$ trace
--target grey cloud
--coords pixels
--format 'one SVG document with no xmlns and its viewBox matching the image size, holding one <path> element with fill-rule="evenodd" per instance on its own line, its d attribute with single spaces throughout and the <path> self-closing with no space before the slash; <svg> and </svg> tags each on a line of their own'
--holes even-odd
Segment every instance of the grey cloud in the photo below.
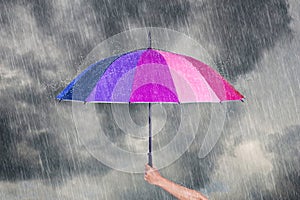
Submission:
<svg viewBox="0 0 300 200">
<path fill-rule="evenodd" d="M 49 0 L 43 8 L 44 3 L 40 1 L 29 2 L 19 1 L 0 2 L 1 10 L 1 20 L 3 27 L 0 32 L 2 36 L 0 43 L 1 70 L 0 79 L 1 84 L 0 93 L 1 128 L 0 133 L 1 139 L 0 170 L 1 168 L 0 179 L 5 180 L 19 180 L 37 178 L 56 181 L 60 181 L 71 174 L 82 172 L 104 174 L 108 169 L 90 156 L 83 156 L 76 151 L 73 133 L 75 129 L 70 119 L 65 119 L 68 115 L 69 106 L 58 105 L 55 101 L 55 96 L 65 85 L 64 81 L 59 79 L 62 74 L 57 74 L 59 62 L 67 66 L 72 66 L 82 58 L 78 55 L 84 54 L 88 51 L 83 41 L 79 42 L 83 38 L 76 33 L 68 30 L 64 31 L 56 30 L 49 26 L 55 24 L 53 16 L 54 8 Z M 76 68 L 68 67 L 60 73 L 76 73 Z M 47 27 L 51 32 L 40 31 Z M 69 53 L 69 57 L 63 56 Z M 58 54 L 62 51 L 64 55 Z M 66 58 L 61 61 L 57 59 Z"/>
<path fill-rule="evenodd" d="M 255 68 L 255 64 L 261 59 L 262 52 L 270 49 L 282 38 L 287 38 L 291 37 L 291 30 L 289 26 L 292 17 L 288 14 L 289 5 L 286 0 L 241 1 L 229 0 L 214 0 L 212 1 L 198 1 L 193 7 L 192 16 L 194 16 L 194 22 L 202 21 L 204 30 L 202 34 L 205 34 L 205 38 L 213 43 L 220 49 L 219 54 L 215 58 L 220 72 L 225 76 L 234 80 L 239 75 L 244 74 L 251 71 Z"/>
<path fill-rule="evenodd" d="M 250 179 L 247 182 L 248 189 L 249 193 L 247 193 L 245 189 L 245 194 L 249 196 L 249 199 L 259 199 L 261 196 L 265 199 L 287 199 L 295 200 L 300 198 L 300 194 L 298 190 L 299 186 L 300 174 L 299 165 L 300 167 L 299 151 L 300 151 L 299 147 L 300 141 L 298 136 L 300 131 L 300 125 L 287 127 L 280 133 L 274 133 L 263 139 L 263 145 L 267 152 L 273 156 L 271 160 L 273 168 L 266 179 L 262 178 L 261 175 L 257 174 L 252 175 Z M 273 182 L 272 187 L 268 187 L 265 183 L 269 183 Z"/>
<path fill-rule="evenodd" d="M 133 1 L 135 0 L 125 1 L 116 0 L 110 1 L 98 1 L 94 0 L 90 1 L 95 11 L 97 18 L 97 22 L 104 23 L 105 31 L 106 35 L 109 36 L 116 34 L 125 30 L 129 28 L 126 23 L 130 24 L 132 19 L 139 27 L 149 26 L 158 27 L 168 27 L 179 26 L 186 23 L 186 19 L 189 15 L 190 7 L 189 1 L 173 0 L 169 0 L 159 3 L 155 0 L 145 1 Z"/>
<path fill-rule="evenodd" d="M 50 32 L 51 30 L 51 18 L 53 15 L 54 10 L 53 9 L 53 1 L 50 0 L 48 1 L 35 0 L 30 2 L 31 7 L 31 11 L 34 16 L 37 20 L 36 19 L 39 28 L 40 27 L 43 32 L 44 33 L 46 34 Z M 49 31 L 46 31 L 47 30 Z"/>
<path fill-rule="evenodd" d="M 272 135 L 268 138 L 267 147 L 266 147 L 269 152 L 275 154 L 273 161 L 274 168 L 272 173 L 274 178 L 276 179 L 275 184 L 275 190 L 271 194 L 272 199 L 275 199 L 279 197 L 282 199 L 300 199 L 300 193 L 298 189 L 300 186 L 300 168 L 299 170 L 300 163 L 300 159 L 299 155 L 300 149 L 300 141 L 299 136 L 300 130 L 300 126 L 297 125 L 286 128 L 283 133 L 277 133 Z"/>
<path fill-rule="evenodd" d="M 299 140 L 297 136 L 300 129 L 299 125 L 286 127 L 282 132 L 274 133 L 269 133 L 267 136 L 262 133 L 245 136 L 243 136 L 243 139 L 239 138 L 234 142 L 231 141 L 230 145 L 226 144 L 226 139 L 221 137 L 223 151 L 226 151 L 222 154 L 219 154 L 217 159 L 215 162 L 216 167 L 210 177 L 213 182 L 220 181 L 222 182 L 223 186 L 228 188 L 227 191 L 219 192 L 214 190 L 211 194 L 212 197 L 218 199 L 262 199 L 298 199 L 300 194 L 297 189 L 299 186 L 299 167 L 300 162 L 298 154 L 299 154 Z"/>
</svg>

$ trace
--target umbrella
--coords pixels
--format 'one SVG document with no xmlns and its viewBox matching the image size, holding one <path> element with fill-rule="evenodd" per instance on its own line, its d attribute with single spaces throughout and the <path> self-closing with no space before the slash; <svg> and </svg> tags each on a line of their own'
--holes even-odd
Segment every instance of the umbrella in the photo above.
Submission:
<svg viewBox="0 0 300 200">
<path fill-rule="evenodd" d="M 209 102 L 218 102 L 239 100 L 243 101 L 244 97 L 216 71 L 206 64 L 194 58 L 188 56 L 150 47 L 151 46 L 151 35 L 149 32 L 149 48 L 139 49 L 119 55 L 115 55 L 99 61 L 91 65 L 87 68 L 72 81 L 56 98 L 60 101 L 78 101 L 92 103 L 149 103 L 149 141 L 148 164 L 152 167 L 152 143 L 151 110 L 151 103 L 186 103 Z"/>
</svg>

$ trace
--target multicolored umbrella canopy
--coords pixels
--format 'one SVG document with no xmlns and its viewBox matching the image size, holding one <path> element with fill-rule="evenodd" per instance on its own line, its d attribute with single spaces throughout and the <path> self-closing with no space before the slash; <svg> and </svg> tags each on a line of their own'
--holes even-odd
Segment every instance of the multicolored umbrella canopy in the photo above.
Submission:
<svg viewBox="0 0 300 200">
<path fill-rule="evenodd" d="M 209 66 L 200 61 L 188 56 L 151 48 L 147 48 L 133 51 L 123 54 L 110 57 L 91 65 L 74 79 L 57 97 L 60 100 L 70 100 L 99 103 L 103 102 L 112 103 L 145 103 L 160 102 L 179 103 L 202 102 L 219 102 L 237 100 L 243 100 L 244 97 L 236 90 L 217 72 Z"/>
</svg>

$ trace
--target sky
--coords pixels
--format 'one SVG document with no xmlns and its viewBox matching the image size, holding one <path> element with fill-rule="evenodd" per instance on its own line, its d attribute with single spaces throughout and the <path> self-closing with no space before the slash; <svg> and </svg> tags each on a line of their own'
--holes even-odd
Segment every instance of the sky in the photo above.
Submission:
<svg viewBox="0 0 300 200">
<path fill-rule="evenodd" d="M 204 136 L 208 129 L 210 118 L 202 114 L 212 112 L 209 106 L 200 109 L 199 114 L 192 113 L 189 117 L 199 116 L 197 135 L 188 149 L 176 160 L 160 170 L 162 175 L 180 184 L 202 192 L 212 199 L 299 199 L 300 167 L 299 146 L 300 118 L 299 113 L 300 91 L 299 70 L 300 30 L 300 4 L 295 0 L 166 0 L 161 3 L 154 0 L 143 1 L 101 0 L 52 0 L 48 1 L 0 0 L 0 171 L 0 199 L 175 199 L 161 189 L 145 183 L 142 173 L 130 173 L 118 170 L 106 165 L 86 150 L 78 141 L 78 137 L 89 137 L 78 133 L 71 104 L 56 101 L 55 97 L 81 70 L 87 56 L 102 42 L 119 33 L 137 28 L 153 27 L 166 28 L 184 34 L 205 48 L 214 62 L 214 67 L 246 97 L 245 103 L 228 103 L 222 132 L 211 151 L 204 158 L 198 155 Z M 96 106 L 102 132 L 114 143 L 125 149 L 143 150 L 144 144 L 143 140 L 132 148 L 132 141 L 113 119 L 114 107 L 105 104 Z M 166 106 L 159 116 L 166 120 L 158 134 L 157 145 L 165 145 L 174 135 L 174 129 L 178 129 L 177 122 L 185 123 L 178 112 L 178 107 Z M 132 106 L 128 108 L 133 121 L 140 126 L 145 125 L 147 113 L 143 106 Z M 182 51 L 188 51 L 188 46 L 182 44 Z M 153 124 L 158 126 L 160 117 Z M 92 132 L 94 127 L 89 127 L 88 133 Z"/>
</svg>

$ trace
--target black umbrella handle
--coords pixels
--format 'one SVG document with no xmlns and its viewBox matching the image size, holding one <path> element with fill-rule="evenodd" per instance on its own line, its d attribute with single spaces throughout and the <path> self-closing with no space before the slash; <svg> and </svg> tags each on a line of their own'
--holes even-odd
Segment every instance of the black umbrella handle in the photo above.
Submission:
<svg viewBox="0 0 300 200">
<path fill-rule="evenodd" d="M 150 151 L 148 154 L 148 165 L 151 167 L 153 167 L 152 160 L 152 154 Z"/>
<path fill-rule="evenodd" d="M 152 167 L 153 166 L 152 163 L 152 129 L 151 124 L 152 126 L 151 121 L 151 103 L 149 103 L 149 145 L 148 160 L 148 165 Z"/>
</svg>

